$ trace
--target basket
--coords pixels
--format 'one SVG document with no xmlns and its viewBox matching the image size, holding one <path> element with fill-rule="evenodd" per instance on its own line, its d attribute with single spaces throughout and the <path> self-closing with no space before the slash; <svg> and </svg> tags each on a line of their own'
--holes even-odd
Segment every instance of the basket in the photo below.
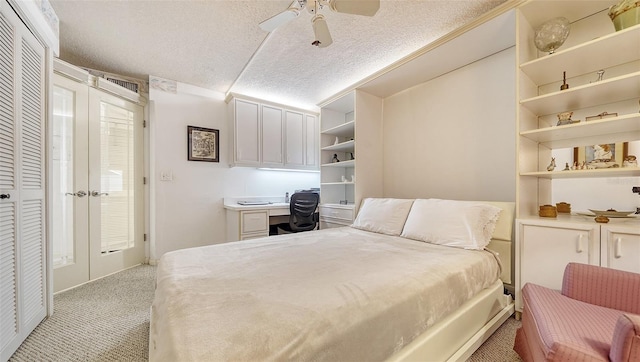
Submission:
<svg viewBox="0 0 640 362">
<path fill-rule="evenodd" d="M 559 202 L 561 203 L 556 203 L 556 208 L 558 213 L 571 213 L 571 206 L 569 203 L 563 202 Z"/>
<path fill-rule="evenodd" d="M 541 205 L 539 211 L 539 216 L 542 217 L 548 217 L 553 218 L 557 217 L 557 211 L 555 206 L 549 205 Z"/>
<path fill-rule="evenodd" d="M 612 21 L 616 31 L 619 31 L 636 25 L 640 23 L 640 1 L 630 0 L 623 0 L 616 5 L 611 6 L 608 14 Z"/>
</svg>

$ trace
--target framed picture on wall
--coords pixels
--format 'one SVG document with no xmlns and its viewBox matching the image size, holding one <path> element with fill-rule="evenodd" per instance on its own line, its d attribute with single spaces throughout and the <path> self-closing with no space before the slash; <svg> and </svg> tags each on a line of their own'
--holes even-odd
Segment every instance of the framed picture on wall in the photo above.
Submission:
<svg viewBox="0 0 640 362">
<path fill-rule="evenodd" d="M 574 163 L 581 164 L 592 165 L 596 168 L 603 168 L 616 167 L 621 167 L 624 159 L 627 155 L 628 151 L 628 142 L 622 143 L 600 144 L 574 148 Z"/>
<path fill-rule="evenodd" d="M 188 160 L 191 161 L 219 162 L 219 130 L 192 126 L 188 126 Z"/>
</svg>

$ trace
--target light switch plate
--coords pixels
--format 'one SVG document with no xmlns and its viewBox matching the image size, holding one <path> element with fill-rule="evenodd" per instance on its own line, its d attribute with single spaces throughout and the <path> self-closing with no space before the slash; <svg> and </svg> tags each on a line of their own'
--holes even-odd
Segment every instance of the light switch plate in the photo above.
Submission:
<svg viewBox="0 0 640 362">
<path fill-rule="evenodd" d="M 172 172 L 170 171 L 164 171 L 166 172 L 161 172 L 160 179 L 162 181 L 172 181 L 173 177 Z"/>
</svg>

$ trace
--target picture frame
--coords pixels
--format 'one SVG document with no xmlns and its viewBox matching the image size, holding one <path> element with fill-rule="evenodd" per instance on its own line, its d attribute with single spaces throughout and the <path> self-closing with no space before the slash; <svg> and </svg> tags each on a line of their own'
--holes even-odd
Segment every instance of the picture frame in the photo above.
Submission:
<svg viewBox="0 0 640 362">
<path fill-rule="evenodd" d="M 619 143 L 599 144 L 574 148 L 573 157 L 574 163 L 580 164 L 584 163 L 588 164 L 599 157 L 608 157 L 603 155 L 611 155 L 611 161 L 616 163 L 620 167 L 622 167 L 623 161 L 628 155 L 628 142 L 621 142 Z"/>
<path fill-rule="evenodd" d="M 219 162 L 219 131 L 220 130 L 193 126 L 187 126 L 188 150 L 188 161 Z"/>
</svg>

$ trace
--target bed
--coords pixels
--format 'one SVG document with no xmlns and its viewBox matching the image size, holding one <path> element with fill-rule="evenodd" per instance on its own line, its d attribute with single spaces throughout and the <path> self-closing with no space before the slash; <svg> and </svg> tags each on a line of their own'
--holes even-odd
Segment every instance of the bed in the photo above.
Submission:
<svg viewBox="0 0 640 362">
<path fill-rule="evenodd" d="M 510 275 L 510 248 L 513 220 L 513 203 L 477 203 L 498 209 L 493 225 L 487 230 L 489 245 L 472 249 L 440 243 L 431 231 L 436 223 L 449 233 L 447 221 L 439 220 L 441 208 L 434 209 L 433 202 L 421 200 L 389 199 L 366 199 L 353 226 L 256 239 L 175 251 L 163 255 L 158 266 L 156 292 L 151 311 L 149 355 L 151 361 L 245 361 L 290 360 L 303 361 L 464 360 L 514 311 L 510 297 L 504 295 L 503 280 Z M 502 252 L 488 251 L 492 246 Z M 437 241 L 426 242 L 420 238 Z"/>
</svg>

